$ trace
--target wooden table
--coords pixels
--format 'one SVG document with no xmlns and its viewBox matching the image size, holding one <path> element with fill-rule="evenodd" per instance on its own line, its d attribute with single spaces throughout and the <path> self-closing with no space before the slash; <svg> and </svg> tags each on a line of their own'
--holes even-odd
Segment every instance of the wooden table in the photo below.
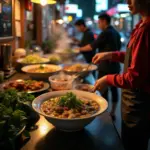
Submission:
<svg viewBox="0 0 150 150">
<path fill-rule="evenodd" d="M 90 124 L 84 129 L 82 131 L 69 133 L 56 130 L 54 126 L 45 120 L 45 118 L 41 116 L 40 119 L 37 124 L 38 128 L 34 131 L 30 132 L 31 136 L 30 140 L 24 145 L 21 145 L 21 150 L 124 150 L 119 136 L 113 124 L 108 112 L 104 112 L 101 116 L 98 117 Z M 16 73 L 18 74 L 15 75 L 11 78 L 8 80 L 23 79 L 29 79 L 28 75 Z M 93 81 L 92 80 L 89 76 L 89 81 Z"/>
<path fill-rule="evenodd" d="M 38 123 L 37 122 L 38 128 L 38 129 L 30 133 L 31 135 L 31 139 L 20 149 L 23 150 L 124 150 L 121 141 L 115 128 L 113 124 L 112 123 L 111 117 L 109 116 L 108 112 L 107 112 L 102 115 L 98 117 L 90 124 L 84 129 L 82 131 L 69 133 L 56 130 L 50 123 L 46 121 L 44 117 L 41 117 Z"/>
</svg>

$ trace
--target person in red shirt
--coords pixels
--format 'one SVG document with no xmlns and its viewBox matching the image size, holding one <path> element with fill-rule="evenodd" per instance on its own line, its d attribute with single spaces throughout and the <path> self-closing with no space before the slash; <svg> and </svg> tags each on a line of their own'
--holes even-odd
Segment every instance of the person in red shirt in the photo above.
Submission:
<svg viewBox="0 0 150 150">
<path fill-rule="evenodd" d="M 122 115 L 122 138 L 124 146 L 126 150 L 147 150 L 148 146 L 148 141 L 150 137 L 150 0 L 127 0 L 128 5 L 130 10 L 132 14 L 140 14 L 142 19 L 137 25 L 133 31 L 128 45 L 126 52 L 113 52 L 99 53 L 94 56 L 92 62 L 97 64 L 104 60 L 108 60 L 118 62 L 124 63 L 124 70 L 123 74 L 119 74 L 107 75 L 103 77 L 96 81 L 94 90 L 102 90 L 109 86 L 114 86 L 122 88 L 122 105 L 121 109 Z"/>
</svg>

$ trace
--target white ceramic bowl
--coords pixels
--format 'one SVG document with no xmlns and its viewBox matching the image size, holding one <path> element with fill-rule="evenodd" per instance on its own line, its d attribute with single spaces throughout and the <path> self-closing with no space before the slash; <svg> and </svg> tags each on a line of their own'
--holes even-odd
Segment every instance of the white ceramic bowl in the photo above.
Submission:
<svg viewBox="0 0 150 150">
<path fill-rule="evenodd" d="M 32 106 L 35 111 L 44 116 L 47 120 L 48 121 L 52 124 L 57 128 L 61 130 L 70 132 L 77 131 L 82 129 L 87 125 L 92 122 L 95 118 L 97 116 L 101 114 L 107 110 L 108 105 L 107 101 L 103 98 L 93 93 L 86 92 L 82 91 L 74 90 L 70 90 L 68 91 L 59 91 L 46 93 L 38 97 L 32 102 Z M 45 101 L 49 100 L 49 99 L 54 97 L 61 96 L 65 95 L 68 92 L 72 92 L 78 96 L 83 97 L 87 99 L 90 99 L 95 101 L 99 104 L 100 108 L 100 110 L 96 113 L 92 115 L 91 116 L 91 117 L 84 118 L 66 119 L 62 119 L 51 117 L 42 112 L 41 108 L 41 104 Z"/>
<path fill-rule="evenodd" d="M 41 80 L 48 80 L 48 79 L 50 76 L 55 74 L 62 70 L 62 67 L 57 65 L 45 64 L 41 66 L 48 67 L 57 69 L 56 70 L 55 72 L 51 72 L 41 73 L 36 73 L 38 72 L 34 73 L 29 71 L 31 69 L 37 68 L 40 67 L 40 65 L 31 65 L 23 67 L 21 70 L 29 75 L 32 79 Z"/>
<path fill-rule="evenodd" d="M 58 75 L 54 75 L 50 77 L 49 78 L 50 83 L 52 91 L 53 90 L 57 90 L 55 91 L 64 90 L 71 90 L 73 86 L 73 82 L 74 80 L 73 76 L 64 74 L 56 74 Z"/>
</svg>

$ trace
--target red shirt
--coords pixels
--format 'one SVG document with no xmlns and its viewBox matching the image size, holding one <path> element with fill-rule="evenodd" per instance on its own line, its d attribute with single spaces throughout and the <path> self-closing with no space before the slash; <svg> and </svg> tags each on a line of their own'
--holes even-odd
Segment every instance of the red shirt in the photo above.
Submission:
<svg viewBox="0 0 150 150">
<path fill-rule="evenodd" d="M 130 41 L 128 45 L 128 47 L 129 49 L 132 45 L 132 54 L 131 52 L 132 58 L 131 63 L 127 70 L 127 72 L 122 73 L 124 74 L 107 75 L 107 82 L 109 85 L 118 87 L 126 89 L 130 88 L 141 88 L 150 93 L 150 17 L 144 21 L 140 21 L 140 22 L 133 31 L 131 35 Z M 114 52 L 113 55 L 112 61 L 121 62 L 123 63 L 125 58 L 125 52 Z"/>
</svg>

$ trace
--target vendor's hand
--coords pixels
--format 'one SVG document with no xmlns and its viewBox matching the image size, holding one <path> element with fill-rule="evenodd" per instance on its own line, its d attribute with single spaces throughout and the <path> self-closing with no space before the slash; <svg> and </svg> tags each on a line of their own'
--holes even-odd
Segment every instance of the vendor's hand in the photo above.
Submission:
<svg viewBox="0 0 150 150">
<path fill-rule="evenodd" d="M 73 50 L 76 52 L 80 52 L 80 47 L 76 48 Z"/>
<path fill-rule="evenodd" d="M 94 92 L 97 90 L 98 90 L 102 93 L 106 90 L 108 86 L 107 83 L 107 76 L 105 76 L 97 80 L 94 86 L 94 90 L 93 88 Z"/>
<path fill-rule="evenodd" d="M 97 64 L 101 61 L 106 60 L 110 60 L 112 57 L 112 53 L 110 52 L 106 52 L 102 53 L 98 53 L 93 57 L 92 62 L 95 64 Z"/>
</svg>

